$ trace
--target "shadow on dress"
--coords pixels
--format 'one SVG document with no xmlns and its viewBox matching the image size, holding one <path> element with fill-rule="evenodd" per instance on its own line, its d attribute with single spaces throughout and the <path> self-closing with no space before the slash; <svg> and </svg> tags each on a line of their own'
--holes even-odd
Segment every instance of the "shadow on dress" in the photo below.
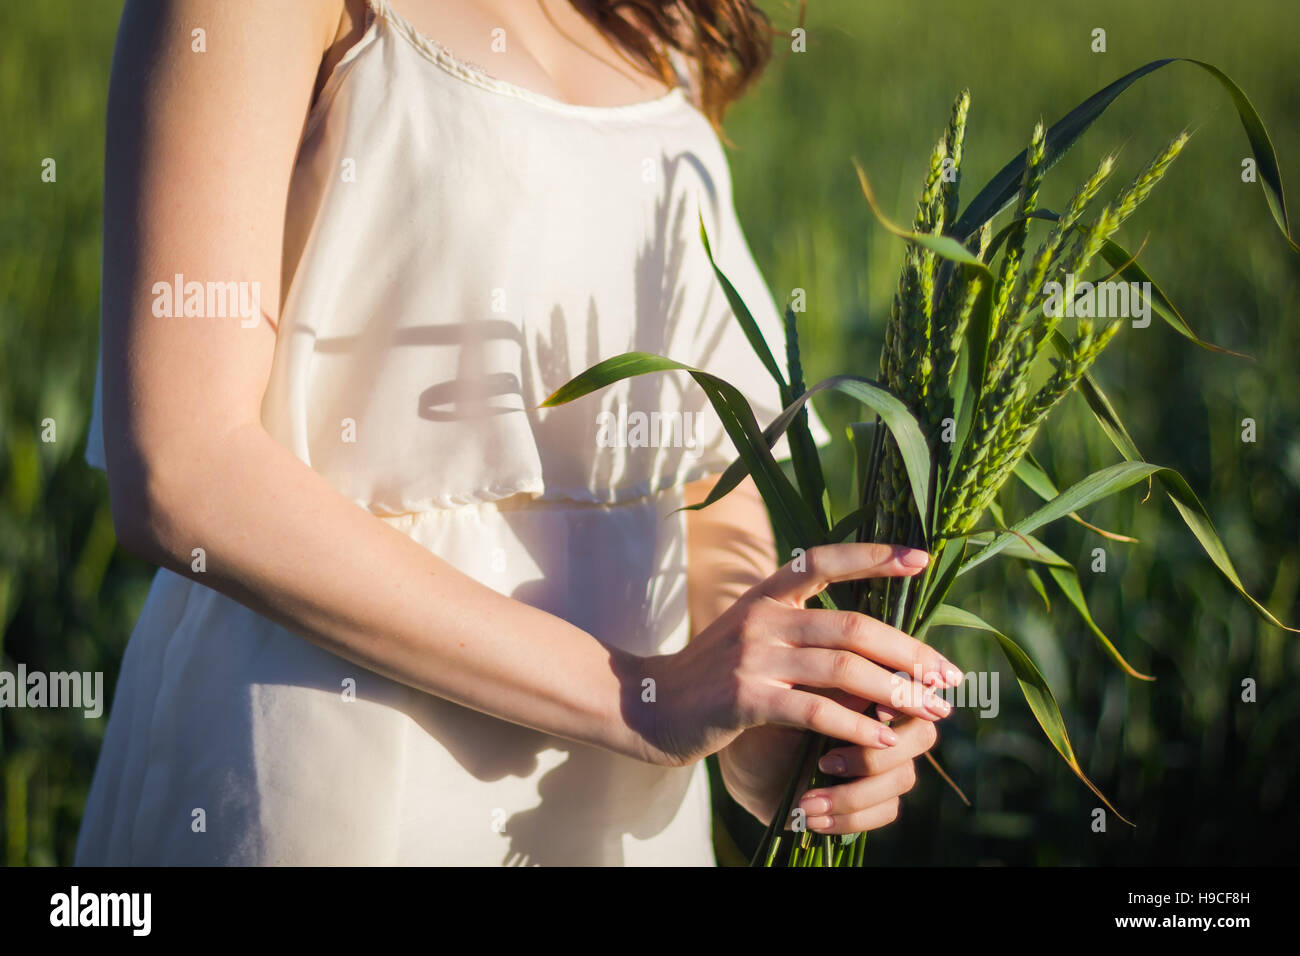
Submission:
<svg viewBox="0 0 1300 956">
<path fill-rule="evenodd" d="M 693 767 L 674 771 L 611 755 L 570 741 L 520 727 L 440 699 L 427 712 L 426 726 L 467 772 L 484 781 L 535 773 L 542 752 L 555 751 L 561 761 L 538 780 L 539 805 L 510 815 L 503 828 L 510 845 L 501 862 L 507 865 L 623 865 L 623 835 L 645 840 L 664 830 L 674 819 L 691 784 Z M 536 435 L 545 482 L 556 463 L 548 454 L 548 431 L 565 427 L 564 414 L 541 419 L 535 408 L 546 395 L 584 369 L 571 367 L 569 337 L 574 327 L 559 303 L 549 313 L 549 329 L 522 330 L 504 321 L 457 333 L 461 348 L 457 380 L 431 385 L 421 396 L 419 416 L 436 421 L 490 415 L 489 399 L 516 392 Z M 706 220 L 718 221 L 715 185 L 695 155 L 663 156 L 664 199 L 656 204 L 653 237 L 639 253 L 636 268 L 636 312 L 626 341 L 601 343 L 598 304 L 589 296 L 584 334 L 586 367 L 626 350 L 666 354 L 676 325 L 683 321 L 703 322 L 704 316 L 682 316 L 680 280 L 688 242 L 698 242 L 698 211 L 691 189 L 676 189 L 679 174 L 701 186 Z M 703 392 L 686 375 L 647 375 L 627 381 L 628 409 L 658 409 L 668 402 L 697 414 L 712 413 Z M 522 335 L 524 356 L 531 344 L 537 374 L 529 361 L 521 362 L 521 381 L 484 376 L 473 342 Z M 686 560 L 684 537 L 675 536 L 664 553 L 642 546 L 646 575 L 672 574 L 682 592 L 664 597 L 683 612 Z M 520 584 L 509 596 L 584 626 L 581 603 L 558 601 L 549 581 L 542 579 Z M 617 480 L 618 449 L 596 454 L 588 478 L 593 488 L 607 487 Z M 555 541 L 531 539 L 522 526 L 519 541 L 541 568 L 554 561 Z M 703 341 L 691 335 L 694 362 L 706 365 L 722 339 L 724 322 Z M 671 474 L 683 465 L 684 448 L 656 448 L 655 472 Z M 673 632 L 683 622 L 663 620 L 670 607 L 643 607 L 637 612 L 661 634 Z M 646 602 L 645 582 L 627 581 L 628 588 L 616 598 L 602 592 L 601 601 Z M 598 405 L 581 401 L 558 411 L 590 421 Z M 707 316 L 722 294 L 715 287 L 707 298 Z M 482 400 L 462 404 L 467 393 Z"/>
</svg>

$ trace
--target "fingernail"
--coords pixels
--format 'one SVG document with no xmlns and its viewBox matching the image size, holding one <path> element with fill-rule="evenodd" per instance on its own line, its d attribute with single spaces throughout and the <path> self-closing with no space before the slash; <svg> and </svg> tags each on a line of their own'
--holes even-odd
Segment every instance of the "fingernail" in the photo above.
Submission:
<svg viewBox="0 0 1300 956">
<path fill-rule="evenodd" d="M 800 805 L 809 816 L 824 814 L 830 808 L 830 800 L 824 797 L 813 797 L 813 798 L 802 801 Z"/>
<path fill-rule="evenodd" d="M 887 747 L 895 745 L 898 741 L 897 735 L 887 727 L 880 727 L 879 739 L 882 744 Z"/>
<path fill-rule="evenodd" d="M 951 687 L 955 687 L 963 681 L 964 676 L 960 669 L 950 663 L 945 663 L 942 669 L 942 675 L 946 684 Z"/>
<path fill-rule="evenodd" d="M 924 551 L 916 549 L 909 549 L 900 556 L 900 562 L 905 566 L 915 568 L 923 568 L 928 564 L 930 559 L 928 553 Z"/>
<path fill-rule="evenodd" d="M 832 775 L 842 775 L 846 769 L 846 763 L 843 757 L 836 755 L 827 755 L 820 760 L 818 765 L 822 772 Z"/>
<path fill-rule="evenodd" d="M 946 699 L 933 694 L 927 694 L 923 700 L 923 704 L 927 710 L 936 715 L 942 717 L 947 715 L 951 710 L 951 706 Z"/>
<path fill-rule="evenodd" d="M 832 819 L 828 816 L 818 816 L 808 818 L 806 822 L 807 829 L 816 830 L 825 829 L 831 827 Z"/>
</svg>

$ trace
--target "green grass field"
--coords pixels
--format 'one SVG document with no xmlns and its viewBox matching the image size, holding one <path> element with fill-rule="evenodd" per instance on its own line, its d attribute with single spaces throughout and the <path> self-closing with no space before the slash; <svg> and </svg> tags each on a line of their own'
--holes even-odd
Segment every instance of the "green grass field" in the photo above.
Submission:
<svg viewBox="0 0 1300 956">
<path fill-rule="evenodd" d="M 1062 599 L 1045 606 L 1015 568 L 982 567 L 971 609 L 1004 623 L 1030 651 L 1055 690 L 1085 768 L 1137 828 L 1110 819 L 1106 833 L 1093 832 L 1096 801 L 1059 762 L 1005 672 L 998 718 L 982 721 L 967 709 L 949 721 L 936 755 L 974 803 L 970 808 L 925 768 L 896 825 L 869 837 L 873 863 L 1235 863 L 1292 861 L 1300 847 L 1293 809 L 1299 796 L 1300 646 L 1294 636 L 1264 628 L 1203 556 L 1167 504 L 1133 489 L 1088 511 L 1096 523 L 1133 530 L 1140 544 L 1106 543 L 1073 524 L 1053 527 L 1044 541 L 1078 563 L 1097 622 L 1154 685 L 1129 680 L 1110 663 Z M 1025 144 L 1035 120 L 1051 121 L 1118 75 L 1157 56 L 1190 55 L 1218 64 L 1245 89 L 1269 125 L 1295 205 L 1300 205 L 1300 95 L 1295 66 L 1300 7 L 1286 0 L 1057 4 L 809 0 L 807 52 L 778 49 L 768 76 L 727 121 L 737 210 L 778 303 L 797 287 L 807 291 L 804 358 L 810 381 L 843 370 L 873 375 L 903 247 L 871 220 L 850 164 L 858 157 L 892 218 L 909 219 L 925 163 L 957 90 L 969 86 L 973 99 L 964 176 L 966 197 Z M 115 548 L 104 479 L 82 462 L 96 351 L 104 99 L 119 4 L 107 0 L 48 0 L 40 4 L 0 3 L 0 631 L 3 668 L 103 670 L 110 689 L 151 570 Z M 1288 621 L 1300 619 L 1300 375 L 1296 304 L 1300 299 L 1300 261 L 1274 230 L 1259 186 L 1240 181 L 1247 143 L 1223 90 L 1195 68 L 1177 63 L 1140 82 L 1120 99 L 1049 176 L 1043 202 L 1054 208 L 1105 152 L 1119 151 L 1121 181 L 1183 127 L 1195 135 L 1169 176 L 1121 235 L 1164 289 L 1201 336 L 1256 357 L 1252 362 L 1199 350 L 1158 322 L 1122 332 L 1098 371 L 1147 459 L 1179 468 L 1203 498 L 1252 592 Z M 69 863 L 103 724 L 70 710 L 0 710 L 0 853 L 8 866 Z M 1081 402 L 1069 399 L 1034 449 L 1064 483 L 1117 459 L 1106 441 L 1083 427 Z M 1006 666 L 975 632 L 947 632 L 940 647 L 969 671 Z M 758 829 L 718 795 L 723 860 L 746 848 Z M 832 397 L 818 407 L 839 433 L 852 410 Z M 1088 571 L 1096 546 L 1107 548 L 1107 572 Z M 1106 29 L 1107 53 L 1091 52 L 1092 29 Z M 767 3 L 776 23 L 793 25 L 792 10 Z M 1256 421 L 1257 441 L 1241 441 L 1243 418 Z M 1245 679 L 1257 682 L 1257 702 L 1241 701 Z M 42 441 L 43 420 L 54 419 L 58 440 Z M 55 160 L 56 181 L 42 181 L 44 159 Z M 1005 503 L 1013 515 L 1029 504 L 1012 494 Z"/>
</svg>

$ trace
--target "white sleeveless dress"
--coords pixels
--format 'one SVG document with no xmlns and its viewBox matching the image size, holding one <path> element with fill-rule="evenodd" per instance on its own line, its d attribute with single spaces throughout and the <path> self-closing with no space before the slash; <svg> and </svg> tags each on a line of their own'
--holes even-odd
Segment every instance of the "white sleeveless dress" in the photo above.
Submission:
<svg viewBox="0 0 1300 956">
<path fill-rule="evenodd" d="M 726 160 L 716 135 L 683 87 L 653 101 L 619 107 L 572 106 L 496 79 L 456 58 L 375 0 L 367 31 L 331 75 L 308 121 L 292 178 L 284 246 L 285 283 L 273 367 L 261 414 L 267 430 L 346 497 L 493 589 L 571 621 L 604 642 L 643 655 L 673 652 L 687 642 L 685 519 L 679 512 L 682 483 L 725 469 L 735 452 L 698 386 L 683 373 L 642 376 L 551 411 L 535 407 L 570 376 L 628 349 L 659 353 L 708 369 L 740 386 L 764 425 L 778 413 L 778 393 L 733 318 L 697 235 L 701 213 L 718 258 L 783 362 L 781 319 L 751 257 L 734 212 Z M 211 589 L 160 569 L 127 648 L 78 841 L 77 864 L 714 865 L 706 768 L 661 768 L 501 721 L 357 668 Z M 104 468 L 98 381 L 86 460 Z M 642 426 L 652 411 L 685 430 L 652 443 Z"/>
</svg>

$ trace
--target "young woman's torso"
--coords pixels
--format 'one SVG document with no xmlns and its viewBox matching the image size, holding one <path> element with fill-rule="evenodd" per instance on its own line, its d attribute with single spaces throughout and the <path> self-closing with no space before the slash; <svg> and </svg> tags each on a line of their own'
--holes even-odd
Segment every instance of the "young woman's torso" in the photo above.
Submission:
<svg viewBox="0 0 1300 956">
<path fill-rule="evenodd" d="M 356 38 L 350 2 L 331 51 L 295 162 L 285 224 L 282 305 L 262 417 L 268 432 L 348 498 L 477 580 L 637 655 L 673 653 L 689 639 L 682 484 L 723 470 L 736 455 L 700 389 L 681 375 L 647 375 L 554 410 L 538 408 L 545 396 L 586 367 L 628 350 L 655 352 L 710 370 L 740 387 L 763 425 L 780 411 L 775 387 L 731 314 L 698 236 L 702 220 L 717 258 L 771 343 L 783 342 L 780 318 L 736 221 L 725 157 L 713 129 L 687 96 L 591 57 L 559 53 L 569 41 L 521 18 L 532 4 L 438 4 L 437 11 L 469 11 L 472 20 L 418 21 L 434 4 L 370 2 Z M 216 592 L 162 570 L 128 648 L 78 852 L 78 862 L 587 864 L 712 863 L 708 793 L 704 767 L 662 769 L 517 726 L 359 670 Z M 208 839 L 171 825 L 180 807 L 207 807 Z M 676 444 L 635 429 L 634 414 L 678 424 Z M 103 467 L 103 439 L 95 421 L 87 459 Z M 489 42 L 499 14 L 507 52 L 495 54 Z M 339 706 L 349 681 L 356 698 Z"/>
</svg>

